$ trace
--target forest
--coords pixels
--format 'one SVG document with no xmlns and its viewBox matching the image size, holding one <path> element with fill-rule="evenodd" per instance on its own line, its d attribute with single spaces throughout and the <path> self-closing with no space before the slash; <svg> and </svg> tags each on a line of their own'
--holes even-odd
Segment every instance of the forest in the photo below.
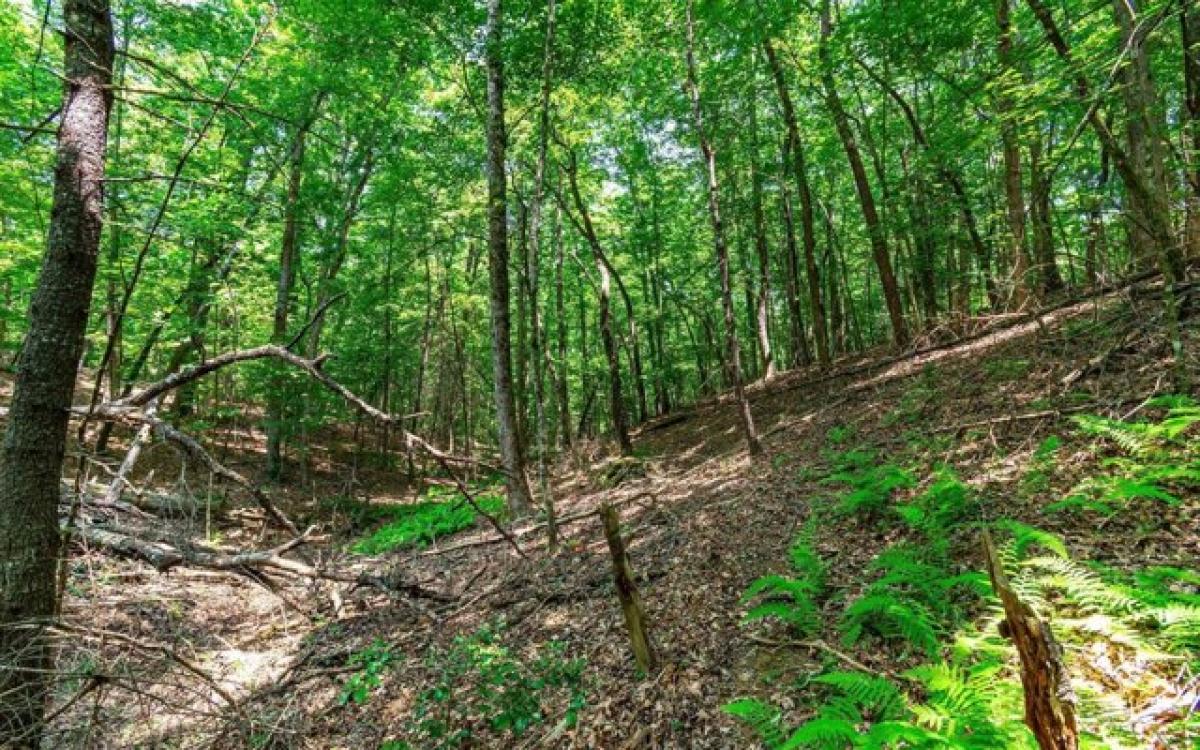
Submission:
<svg viewBox="0 0 1200 750">
<path fill-rule="evenodd" d="M 0 747 L 447 750 L 459 748 L 1200 750 L 1200 0 L 0 0 Z"/>
</svg>

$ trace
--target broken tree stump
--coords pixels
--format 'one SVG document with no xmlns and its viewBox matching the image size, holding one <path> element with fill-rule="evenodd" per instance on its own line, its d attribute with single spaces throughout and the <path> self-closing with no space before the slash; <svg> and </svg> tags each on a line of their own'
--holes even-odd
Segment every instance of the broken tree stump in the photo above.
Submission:
<svg viewBox="0 0 1200 750">
<path fill-rule="evenodd" d="M 619 513 L 611 506 L 606 504 L 600 508 L 606 539 L 612 560 L 615 583 L 625 621 L 636 661 L 643 674 L 648 674 L 658 668 L 658 661 L 647 631 L 646 620 L 639 593 L 636 586 L 625 544 L 620 535 Z"/>
<path fill-rule="evenodd" d="M 1032 607 L 1020 599 L 1008 580 L 990 535 L 985 529 L 983 539 L 987 569 L 993 588 L 1003 605 L 1006 619 L 1001 623 L 1001 633 L 1015 644 L 1020 658 L 1026 722 L 1043 750 L 1078 750 L 1078 733 L 1075 714 L 1075 698 L 1063 658 L 1063 653 L 1048 625 L 1038 618 Z"/>
</svg>

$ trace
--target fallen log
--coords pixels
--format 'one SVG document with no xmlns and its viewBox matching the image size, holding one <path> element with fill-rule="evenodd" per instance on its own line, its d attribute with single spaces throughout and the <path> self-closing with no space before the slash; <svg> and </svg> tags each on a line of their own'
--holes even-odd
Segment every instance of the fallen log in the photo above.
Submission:
<svg viewBox="0 0 1200 750">
<path fill-rule="evenodd" d="M 425 587 L 396 575 L 384 575 L 320 568 L 283 556 L 288 552 L 306 543 L 313 532 L 313 528 L 279 546 L 264 550 L 229 553 L 184 548 L 144 539 L 119 528 L 111 528 L 92 525 L 78 525 L 72 528 L 73 537 L 120 555 L 143 560 L 162 574 L 181 566 L 232 572 L 268 571 L 377 589 L 390 594 L 397 594 L 444 603 L 455 601 L 456 596 Z"/>
</svg>

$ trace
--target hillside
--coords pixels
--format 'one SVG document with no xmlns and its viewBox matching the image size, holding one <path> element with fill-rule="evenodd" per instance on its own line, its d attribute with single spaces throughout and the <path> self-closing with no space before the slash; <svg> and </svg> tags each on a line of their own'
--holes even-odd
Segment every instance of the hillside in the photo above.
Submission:
<svg viewBox="0 0 1200 750">
<path fill-rule="evenodd" d="M 1059 538 L 1083 583 L 1065 577 L 1040 583 L 1081 699 L 1080 723 L 1110 747 L 1177 747 L 1195 733 L 1158 716 L 1138 722 L 1149 708 L 1195 700 L 1192 662 L 1152 657 L 1151 647 L 1129 639 L 1105 605 L 1076 599 L 1137 580 L 1150 597 L 1149 571 L 1178 571 L 1178 579 L 1153 579 L 1193 613 L 1184 643 L 1195 646 L 1200 534 L 1196 472 L 1200 434 L 1193 425 L 1174 437 L 1171 464 L 1191 474 L 1157 481 L 1153 494 L 1097 490 L 1096 504 L 1050 509 L 1092 479 L 1111 475 L 1122 446 L 1077 418 L 1159 422 L 1168 348 L 1140 312 L 1156 292 L 1145 284 L 914 356 L 841 361 L 842 376 L 799 370 L 750 389 L 768 455 L 752 462 L 739 445 L 735 405 L 722 398 L 644 426 L 635 436 L 635 461 L 580 454 L 552 483 L 560 518 L 567 519 L 559 552 L 547 552 L 543 529 L 520 523 L 511 528 L 524 558 L 486 524 L 438 539 L 427 548 L 362 557 L 346 551 L 379 522 L 343 520 L 290 556 L 382 574 L 391 568 L 448 598 L 437 601 L 276 574 L 219 573 L 179 568 L 161 576 L 142 563 L 86 554 L 72 566 L 66 620 L 100 627 L 112 638 L 67 646 L 72 661 L 109 667 L 117 673 L 59 719 L 68 736 L 76 714 L 91 713 L 106 730 L 101 746 L 162 742 L 184 746 L 431 747 L 440 729 L 469 732 L 450 746 L 525 747 L 748 747 L 753 735 L 722 708 L 737 698 L 754 697 L 781 708 L 788 728 L 812 717 L 830 690 L 813 679 L 829 670 L 891 676 L 917 702 L 927 695 L 898 674 L 918 664 L 953 656 L 953 637 L 988 640 L 1005 693 L 982 707 L 998 726 L 1020 722 L 1013 650 L 989 635 L 990 593 L 960 590 L 927 616 L 934 645 L 883 630 L 869 617 L 859 641 L 845 644 L 845 611 L 879 575 L 880 553 L 906 545 L 945 544 L 943 577 L 982 570 L 981 523 L 1003 535 L 1007 518 Z M 640 677 L 632 660 L 596 510 L 604 502 L 618 507 L 662 670 Z M 826 579 L 808 622 L 744 621 L 749 584 L 768 573 L 789 574 L 789 550 L 798 538 L 821 560 Z M 951 481 L 962 490 L 951 518 L 931 526 L 894 513 Z M 344 508 L 402 502 L 366 484 Z M 204 532 L 202 516 L 164 525 L 166 539 Z M 848 489 L 886 486 L 886 472 L 904 472 L 876 498 L 868 491 L 847 507 Z M 213 518 L 209 538 L 224 546 L 229 519 Z M 336 465 L 317 492 L 332 492 L 344 467 Z M 959 658 L 961 668 L 984 661 L 981 650 Z M 1193 322 L 1200 300 L 1193 286 L 1186 299 Z M 1076 606 L 1103 619 L 1081 627 Z M 864 467 L 889 467 L 854 485 Z"/>
</svg>

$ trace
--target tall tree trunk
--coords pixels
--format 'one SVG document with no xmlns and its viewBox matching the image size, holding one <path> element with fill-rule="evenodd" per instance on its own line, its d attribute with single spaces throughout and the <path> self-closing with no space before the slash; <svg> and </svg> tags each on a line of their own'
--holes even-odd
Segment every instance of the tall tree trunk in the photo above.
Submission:
<svg viewBox="0 0 1200 750">
<path fill-rule="evenodd" d="M 59 525 L 60 484 L 70 408 L 86 331 L 102 233 L 104 168 L 109 116 L 112 104 L 113 30 L 108 0 L 64 0 L 65 40 L 64 89 L 55 168 L 53 200 L 47 249 L 30 309 L 28 335 L 21 354 L 0 460 L 0 655 L 0 725 L 6 745 L 38 748 L 50 679 L 51 655 L 43 629 L 32 623 L 56 615 L 56 568 L 62 547 Z"/>
<path fill-rule="evenodd" d="M 306 148 L 308 120 L 302 125 L 297 134 L 291 156 L 284 214 L 284 226 L 280 249 L 280 266 L 272 329 L 272 342 L 281 345 L 287 342 L 287 338 L 293 290 L 298 269 L 299 223 L 299 200 L 303 177 L 303 166 Z M 281 479 L 283 474 L 282 452 L 284 412 L 287 398 L 284 392 L 287 380 L 278 371 L 268 389 L 266 463 L 268 475 L 275 480 Z"/>
<path fill-rule="evenodd" d="M 552 235 L 555 253 L 555 313 L 557 332 L 557 355 L 555 384 L 558 403 L 559 439 L 562 449 L 571 450 L 572 438 L 568 381 L 568 327 L 565 309 L 564 282 L 564 252 L 561 233 L 561 216 L 556 207 L 555 217 Z"/>
<path fill-rule="evenodd" d="M 629 433 L 629 420 L 624 398 L 618 349 L 611 322 L 611 285 L 614 277 L 619 280 L 619 276 L 606 256 L 578 187 L 576 155 L 571 149 L 567 148 L 567 160 L 564 166 L 568 179 L 568 184 L 577 216 L 568 214 L 588 244 L 600 277 L 599 296 L 599 327 L 609 372 L 610 403 L 613 424 L 622 456 L 633 455 L 633 448 Z"/>
<path fill-rule="evenodd" d="M 808 177 L 806 160 L 793 103 L 780 62 L 770 39 L 765 39 L 763 43 L 764 52 L 771 67 L 787 130 L 788 149 L 800 204 L 800 214 L 806 271 L 813 330 L 818 360 L 823 365 L 828 365 L 830 361 L 828 326 L 822 292 L 822 284 L 816 260 L 816 233 L 812 194 Z"/>
<path fill-rule="evenodd" d="M 769 250 L 763 201 L 763 175 L 759 164 L 760 150 L 758 126 L 758 63 L 755 55 L 750 96 L 750 140 L 751 146 L 750 168 L 752 216 L 759 281 L 755 306 L 755 322 L 759 345 L 762 378 L 769 381 L 776 376 L 776 363 L 770 335 L 770 298 L 771 294 Z"/>
<path fill-rule="evenodd" d="M 1147 196 L 1136 191 L 1130 192 L 1127 224 L 1134 263 L 1143 268 L 1153 265 L 1157 256 L 1156 240 L 1149 228 L 1153 222 L 1147 215 L 1154 212 L 1169 212 L 1169 188 L 1165 162 L 1164 123 L 1159 113 L 1159 102 L 1150 66 L 1149 33 L 1138 0 L 1112 0 L 1117 25 L 1120 29 L 1122 49 L 1128 51 L 1120 72 L 1121 92 L 1124 105 L 1127 156 L 1144 180 Z M 1179 269 L 1183 268 L 1177 247 L 1173 245 L 1166 250 L 1172 257 L 1171 262 Z"/>
<path fill-rule="evenodd" d="M 1107 254 L 1105 224 L 1103 215 L 1104 193 L 1110 174 L 1110 159 L 1107 149 L 1101 146 L 1101 167 L 1094 186 L 1095 194 L 1089 198 L 1088 219 L 1088 232 L 1085 256 L 1085 274 L 1088 285 L 1095 286 L 1099 284 L 1102 264 Z"/>
<path fill-rule="evenodd" d="M 704 159 L 707 182 L 708 204 L 720 279 L 724 322 L 726 355 L 733 387 L 739 410 L 743 435 L 751 456 L 761 455 L 763 451 L 756 430 L 749 402 L 743 385 L 740 361 L 741 357 L 732 294 L 729 255 L 720 208 L 715 150 L 705 130 L 695 54 L 694 0 L 687 0 L 686 19 L 686 53 L 687 81 L 695 127 Z"/>
<path fill-rule="evenodd" d="M 832 35 L 831 0 L 822 0 L 821 8 L 819 52 L 822 84 L 828 108 L 849 163 L 864 220 L 867 226 L 874 260 L 878 270 L 892 330 L 893 341 L 898 346 L 906 346 L 909 341 L 909 334 L 904 317 L 900 292 L 892 266 L 887 244 L 886 231 L 879 217 L 871 187 L 849 118 L 836 87 L 830 50 L 830 40 Z"/>
<path fill-rule="evenodd" d="M 488 0 L 486 51 L 488 116 L 487 129 L 490 305 L 494 392 L 501 457 L 506 476 L 509 508 L 514 517 L 523 517 L 531 511 L 532 503 L 516 414 L 513 390 L 510 313 L 509 262 L 506 181 L 505 177 L 506 131 L 504 116 L 504 82 L 502 52 L 502 0 Z"/>
<path fill-rule="evenodd" d="M 1040 291 L 1044 296 L 1056 293 L 1064 289 L 1064 283 L 1058 268 L 1054 244 L 1051 208 L 1051 195 L 1052 191 L 1051 178 L 1047 172 L 1043 163 L 1043 142 L 1040 134 L 1032 136 L 1029 149 L 1030 169 L 1030 219 L 1032 226 L 1034 256 L 1037 266 L 1037 275 Z"/>
<path fill-rule="evenodd" d="M 556 16 L 556 0 L 548 0 L 541 86 L 537 158 L 530 218 L 530 262 L 526 270 L 530 285 L 532 311 L 531 319 L 534 368 L 534 391 L 538 477 L 543 506 L 551 519 L 554 513 L 553 500 L 550 493 L 547 462 L 547 423 L 545 397 L 545 380 L 548 355 L 540 310 L 541 231 L 549 134 Z"/>
<path fill-rule="evenodd" d="M 793 368 L 810 365 L 813 357 L 809 348 L 800 296 L 801 274 L 791 193 L 784 179 L 780 182 L 780 206 L 784 224 L 786 253 L 785 266 L 786 293 L 789 316 L 789 329 L 791 348 L 791 361 Z M 782 160 L 785 170 L 790 158 L 790 139 L 785 139 L 782 148 Z"/>
<path fill-rule="evenodd" d="M 1200 3 L 1184 1 L 1180 12 L 1182 41 L 1184 53 L 1185 102 L 1187 113 L 1186 157 L 1190 190 L 1187 202 L 1187 225 L 1186 252 L 1190 259 L 1200 258 Z"/>
<path fill-rule="evenodd" d="M 1010 0 L 997 0 L 998 51 L 1003 77 L 997 98 L 997 107 L 1001 123 L 1004 169 L 1004 179 L 1007 213 L 1007 255 L 1012 268 L 1012 301 L 1018 311 L 1027 306 L 1031 297 L 1030 290 L 1032 281 L 1030 277 L 1026 235 L 1025 207 L 1022 180 L 1022 164 L 1013 102 L 1008 90 L 1019 80 L 1013 60 L 1013 38 Z"/>
</svg>

